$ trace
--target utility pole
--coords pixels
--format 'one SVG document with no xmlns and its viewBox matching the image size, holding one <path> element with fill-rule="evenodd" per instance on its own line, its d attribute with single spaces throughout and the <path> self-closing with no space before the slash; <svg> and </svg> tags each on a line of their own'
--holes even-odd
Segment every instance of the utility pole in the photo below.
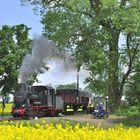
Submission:
<svg viewBox="0 0 140 140">
<path fill-rule="evenodd" d="M 79 96 L 78 98 L 79 90 L 79 70 L 77 70 L 77 104 L 79 101 Z"/>
<path fill-rule="evenodd" d="M 79 91 L 79 71 L 77 71 L 77 91 Z"/>
</svg>

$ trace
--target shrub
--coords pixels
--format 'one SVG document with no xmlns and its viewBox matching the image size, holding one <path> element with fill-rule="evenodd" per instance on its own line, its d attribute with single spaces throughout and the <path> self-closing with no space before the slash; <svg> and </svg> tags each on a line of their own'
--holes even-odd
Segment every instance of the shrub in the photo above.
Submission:
<svg viewBox="0 0 140 140">
<path fill-rule="evenodd" d="M 115 112 L 115 115 L 122 116 L 129 116 L 140 115 L 140 110 L 138 106 L 132 106 L 122 107 L 123 106 L 119 107 Z"/>
</svg>

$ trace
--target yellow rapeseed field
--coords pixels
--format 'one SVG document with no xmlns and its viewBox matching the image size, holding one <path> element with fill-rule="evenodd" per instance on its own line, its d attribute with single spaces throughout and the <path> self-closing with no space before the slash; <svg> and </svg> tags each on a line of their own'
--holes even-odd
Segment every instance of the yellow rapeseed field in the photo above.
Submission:
<svg viewBox="0 0 140 140">
<path fill-rule="evenodd" d="M 114 128 L 110 128 L 106 130 L 99 128 L 101 127 L 95 128 L 87 124 L 86 126 L 80 127 L 80 124 L 78 124 L 74 126 L 70 126 L 67 122 L 65 126 L 63 126 L 60 124 L 55 125 L 51 124 L 46 124 L 46 122 L 44 120 L 41 125 L 39 124 L 35 124 L 35 126 L 31 126 L 29 122 L 25 127 L 22 123 L 20 124 L 17 123 L 16 125 L 11 124 L 8 122 L 3 123 L 3 125 L 0 125 L 0 140 L 140 140 L 140 128 L 126 128 L 121 125 L 117 126 Z"/>
<path fill-rule="evenodd" d="M 12 105 L 14 104 L 11 103 L 7 103 L 5 104 L 4 113 L 9 113 L 10 114 L 12 109 Z M 1 106 L 1 102 L 0 105 L 0 114 L 2 111 Z"/>
</svg>

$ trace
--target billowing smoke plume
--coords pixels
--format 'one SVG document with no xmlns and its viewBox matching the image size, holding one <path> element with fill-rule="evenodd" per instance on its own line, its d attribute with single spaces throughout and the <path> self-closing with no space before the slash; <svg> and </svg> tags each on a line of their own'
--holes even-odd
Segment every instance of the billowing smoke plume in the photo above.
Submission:
<svg viewBox="0 0 140 140">
<path fill-rule="evenodd" d="M 48 62 L 51 60 L 54 60 L 59 62 L 59 60 L 62 61 L 62 59 L 64 60 L 62 65 L 62 62 L 61 63 L 60 62 L 61 66 L 59 66 L 60 69 L 66 72 L 66 71 L 70 71 L 76 69 L 72 60 L 72 58 L 70 54 L 64 51 L 60 51 L 53 42 L 49 41 L 47 38 L 38 36 L 33 41 L 32 47 L 32 51 L 31 54 L 27 54 L 24 59 L 21 66 L 20 71 L 19 78 L 21 83 L 26 83 L 27 81 L 34 72 L 38 72 L 41 71 L 48 66 Z"/>
</svg>

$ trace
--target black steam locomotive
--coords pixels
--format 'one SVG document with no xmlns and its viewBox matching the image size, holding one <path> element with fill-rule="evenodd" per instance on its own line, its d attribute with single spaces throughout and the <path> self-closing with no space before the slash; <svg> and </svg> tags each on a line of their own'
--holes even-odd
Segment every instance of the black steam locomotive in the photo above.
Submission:
<svg viewBox="0 0 140 140">
<path fill-rule="evenodd" d="M 14 105 L 12 109 L 12 115 L 15 117 L 37 117 L 52 116 L 56 116 L 60 113 L 67 114 L 73 114 L 76 112 L 82 111 L 86 111 L 88 105 L 90 94 L 85 92 L 78 91 L 77 89 L 68 89 L 56 90 L 55 92 L 55 89 L 49 86 L 28 86 L 23 84 L 19 90 L 14 94 Z"/>
</svg>

